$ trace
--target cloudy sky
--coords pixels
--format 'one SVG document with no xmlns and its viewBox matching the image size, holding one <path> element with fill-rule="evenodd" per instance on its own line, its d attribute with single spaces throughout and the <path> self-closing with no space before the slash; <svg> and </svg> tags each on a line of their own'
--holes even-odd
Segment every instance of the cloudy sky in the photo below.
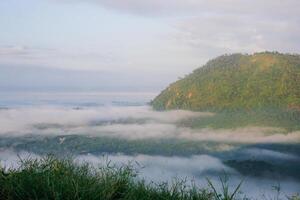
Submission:
<svg viewBox="0 0 300 200">
<path fill-rule="evenodd" d="M 0 5 L 0 90 L 61 89 L 104 90 L 137 90 L 158 91 L 164 87 L 170 82 L 200 66 L 210 59 L 221 54 L 239 52 L 249 53 L 264 50 L 296 53 L 300 53 L 300 0 L 156 0 L 28 0 L 24 1 L 16 0 L 1 0 Z"/>
</svg>

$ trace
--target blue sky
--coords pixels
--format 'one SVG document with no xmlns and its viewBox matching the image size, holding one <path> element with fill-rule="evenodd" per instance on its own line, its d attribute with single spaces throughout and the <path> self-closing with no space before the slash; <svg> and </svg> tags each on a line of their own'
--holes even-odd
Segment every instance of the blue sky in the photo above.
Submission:
<svg viewBox="0 0 300 200">
<path fill-rule="evenodd" d="M 221 54 L 238 52 L 249 53 L 266 50 L 295 53 L 300 53 L 300 16 L 299 11 L 300 3 L 296 0 L 268 0 L 264 1 L 252 0 L 163 0 L 28 0 L 24 1 L 16 0 L 2 0 L 0 4 L 0 63 L 1 83 L 0 88 L 7 90 L 26 87 L 31 88 L 37 87 L 41 89 L 62 88 L 69 89 L 68 85 L 84 89 L 83 85 L 88 85 L 86 89 L 92 88 L 102 90 L 105 84 L 110 90 L 134 90 L 133 86 L 136 85 L 136 90 L 160 90 L 170 82 L 200 66 L 210 59 Z M 83 72 L 91 75 L 93 81 L 87 84 L 80 80 L 74 81 Z M 57 76 L 65 76 L 65 74 L 73 74 L 74 78 L 70 80 L 56 79 Z M 26 82 L 25 76 L 33 77 Z M 103 76 L 110 76 L 109 80 Z M 16 78 L 12 77 L 13 72 Z"/>
</svg>

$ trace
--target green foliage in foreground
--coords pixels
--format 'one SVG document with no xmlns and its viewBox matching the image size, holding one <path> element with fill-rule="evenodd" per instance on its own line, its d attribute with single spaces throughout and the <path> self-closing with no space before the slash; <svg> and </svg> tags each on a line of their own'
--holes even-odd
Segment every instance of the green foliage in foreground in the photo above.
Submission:
<svg viewBox="0 0 300 200">
<path fill-rule="evenodd" d="M 252 55 L 235 54 L 221 56 L 210 61 L 204 66 L 199 68 L 184 78 L 173 83 L 151 102 L 152 106 L 157 110 L 176 109 L 184 109 L 196 111 L 206 110 L 215 111 L 237 109 L 253 109 L 270 107 L 284 109 L 300 109 L 300 92 L 299 88 L 300 82 L 300 55 L 293 55 L 268 52 L 256 53 Z"/>
<path fill-rule="evenodd" d="M 83 165 L 77 165 L 69 160 L 59 160 L 52 157 L 47 157 L 40 160 L 29 160 L 23 161 L 19 169 L 15 170 L 8 170 L 8 173 L 3 169 L 0 170 L 0 199 L 14 199 L 38 199 L 61 200 L 77 200 L 81 199 L 90 200 L 94 199 L 113 200 L 120 199 L 127 200 L 199 200 L 214 199 L 214 194 L 206 190 L 202 190 L 195 187 L 187 187 L 184 182 L 177 182 L 171 185 L 165 183 L 156 185 L 147 184 L 142 180 L 136 178 L 136 172 L 129 166 L 115 167 L 117 166 L 108 166 L 96 169 L 87 164 Z"/>
<path fill-rule="evenodd" d="M 88 164 L 79 165 L 68 159 L 58 159 L 52 156 L 48 156 L 41 159 L 33 159 L 21 160 L 19 169 L 8 169 L 0 168 L 0 200 L 21 200 L 30 199 L 38 200 L 42 199 L 53 200 L 78 200 L 82 199 L 87 200 L 99 199 L 108 200 L 231 200 L 238 199 L 237 193 L 240 189 L 242 182 L 231 191 L 228 185 L 228 177 L 225 179 L 220 178 L 221 188 L 221 192 L 218 191 L 210 179 L 207 179 L 210 189 L 197 188 L 194 184 L 188 187 L 185 181 L 177 181 L 172 184 L 165 183 L 157 184 L 149 184 L 144 181 L 137 178 L 137 172 L 129 165 L 118 167 L 109 165 L 110 163 L 103 167 L 95 168 Z M 298 195 L 291 197 L 287 197 L 287 199 L 300 200 Z M 244 196 L 243 199 L 249 199 Z M 277 198 L 279 200 L 279 194 Z"/>
</svg>

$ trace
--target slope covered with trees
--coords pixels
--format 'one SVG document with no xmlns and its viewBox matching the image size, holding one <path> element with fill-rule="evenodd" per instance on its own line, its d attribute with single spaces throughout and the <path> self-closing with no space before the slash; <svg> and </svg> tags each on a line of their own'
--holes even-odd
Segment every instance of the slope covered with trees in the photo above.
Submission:
<svg viewBox="0 0 300 200">
<path fill-rule="evenodd" d="M 272 52 L 264 52 L 250 55 L 238 54 L 226 55 L 218 57 L 208 62 L 203 66 L 195 70 L 184 78 L 173 83 L 159 94 L 151 103 L 154 109 L 158 110 L 179 109 L 184 109 L 198 111 L 207 110 L 211 111 L 232 110 L 237 110 L 241 109 L 245 110 L 267 108 L 299 110 L 300 106 L 300 55 L 283 54 Z"/>
</svg>

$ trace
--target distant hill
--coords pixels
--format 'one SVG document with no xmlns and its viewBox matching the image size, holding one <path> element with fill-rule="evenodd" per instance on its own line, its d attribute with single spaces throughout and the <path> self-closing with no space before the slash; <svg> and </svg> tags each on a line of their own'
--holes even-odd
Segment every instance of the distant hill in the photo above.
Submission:
<svg viewBox="0 0 300 200">
<path fill-rule="evenodd" d="M 175 109 L 202 110 L 246 109 L 273 107 L 287 109 L 299 110 L 300 106 L 300 55 L 285 54 L 270 52 L 264 52 L 248 55 L 240 54 L 224 55 L 211 60 L 201 67 L 195 70 L 184 78 L 173 83 L 160 93 L 151 103 L 154 109 L 158 110 Z"/>
</svg>

